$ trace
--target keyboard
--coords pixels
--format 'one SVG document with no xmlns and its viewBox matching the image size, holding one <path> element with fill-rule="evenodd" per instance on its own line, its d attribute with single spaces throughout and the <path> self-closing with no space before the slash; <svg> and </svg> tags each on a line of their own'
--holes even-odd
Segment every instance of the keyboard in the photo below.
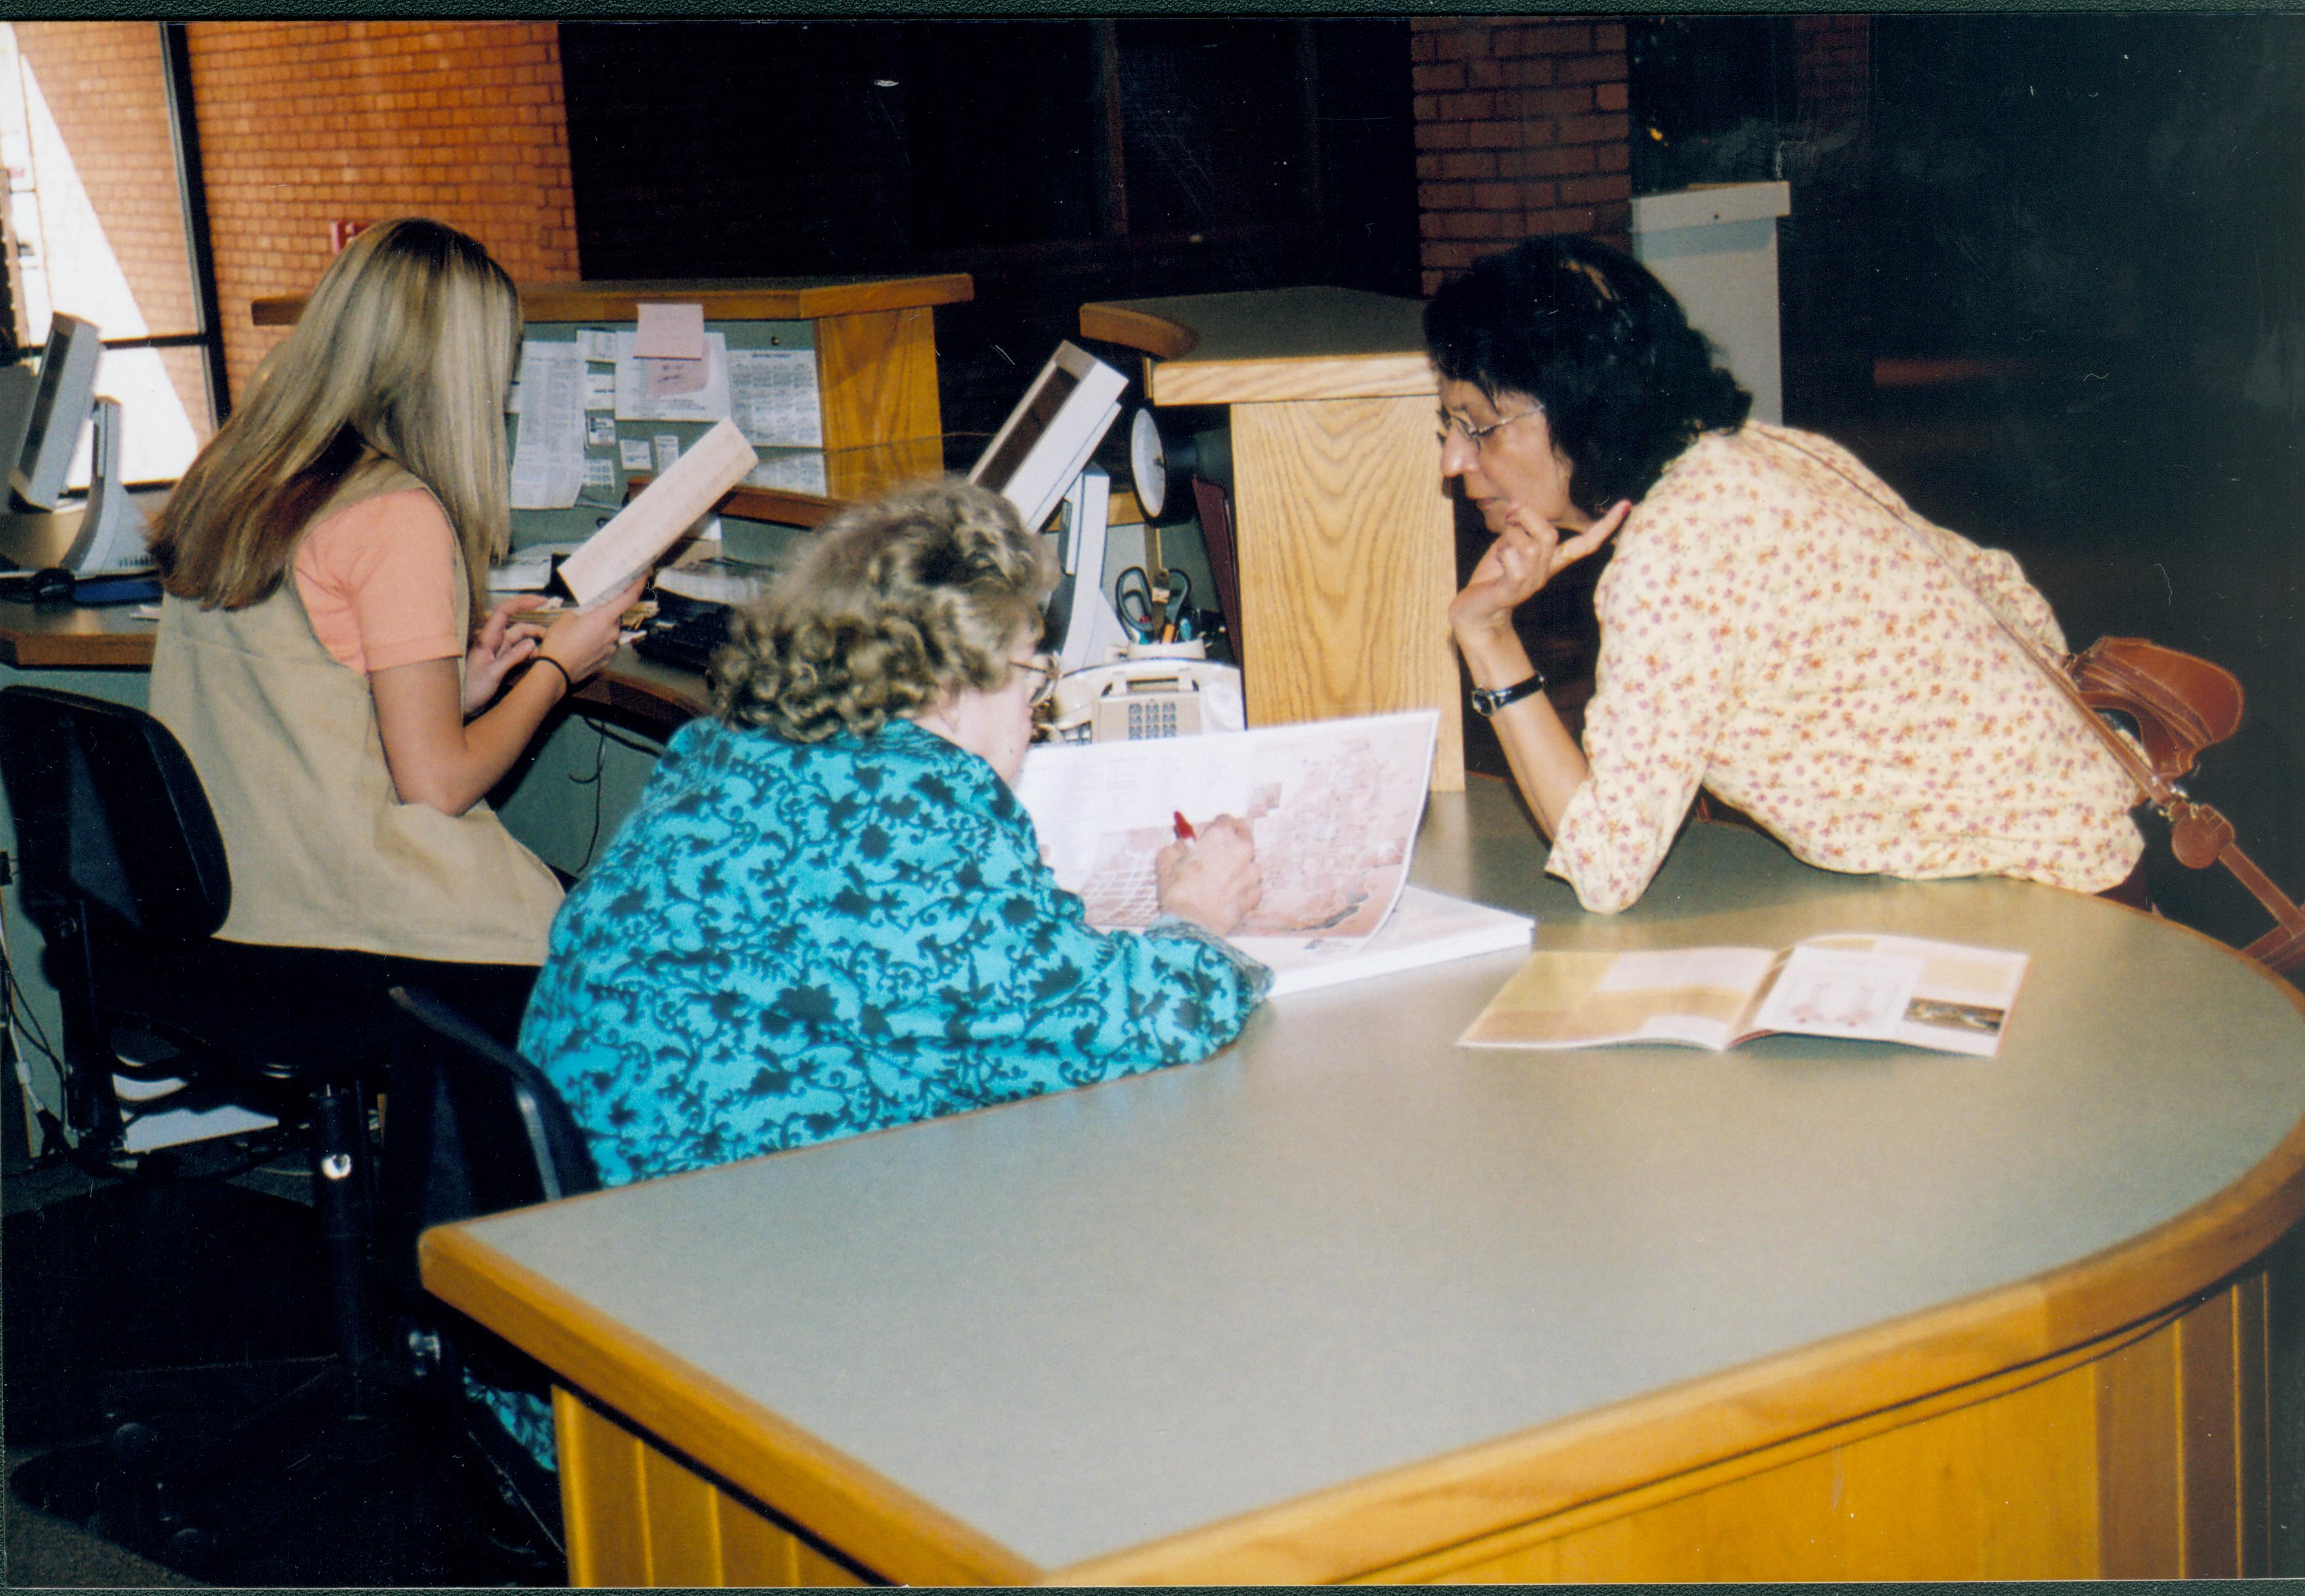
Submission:
<svg viewBox="0 0 2305 1596">
<path fill-rule="evenodd" d="M 732 611 L 727 606 L 659 592 L 659 612 L 633 646 L 638 654 L 657 662 L 703 675 L 713 653 L 727 641 Z"/>
</svg>

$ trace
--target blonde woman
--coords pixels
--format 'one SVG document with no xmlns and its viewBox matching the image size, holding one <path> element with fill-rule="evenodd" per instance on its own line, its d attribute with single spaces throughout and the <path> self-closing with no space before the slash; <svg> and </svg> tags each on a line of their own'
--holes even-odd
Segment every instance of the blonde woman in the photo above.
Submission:
<svg viewBox="0 0 2305 1596">
<path fill-rule="evenodd" d="M 560 616 L 548 630 L 519 617 L 534 598 L 486 607 L 485 567 L 507 544 L 508 475 L 503 409 L 523 328 L 515 288 L 478 242 L 438 222 L 404 218 L 364 232 L 327 268 L 289 338 L 265 361 L 241 405 L 189 469 L 156 523 L 152 542 L 165 587 L 150 707 L 184 744 L 217 813 L 233 878 L 226 940 L 270 947 L 345 950 L 454 967 L 472 979 L 441 981 L 501 1031 L 517 1014 L 561 895 L 552 872 L 506 831 L 484 802 L 559 700 L 613 655 L 619 604 Z"/>
</svg>

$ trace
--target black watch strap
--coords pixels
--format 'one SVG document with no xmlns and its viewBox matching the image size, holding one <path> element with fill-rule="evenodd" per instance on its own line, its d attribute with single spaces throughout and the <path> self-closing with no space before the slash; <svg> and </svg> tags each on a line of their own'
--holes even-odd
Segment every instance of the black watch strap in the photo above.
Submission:
<svg viewBox="0 0 2305 1596">
<path fill-rule="evenodd" d="M 1533 671 L 1529 676 L 1519 682 L 1501 688 L 1476 688 L 1470 693 L 1472 709 L 1484 718 L 1492 717 L 1503 708 L 1544 691 L 1546 683 L 1542 672 Z"/>
</svg>

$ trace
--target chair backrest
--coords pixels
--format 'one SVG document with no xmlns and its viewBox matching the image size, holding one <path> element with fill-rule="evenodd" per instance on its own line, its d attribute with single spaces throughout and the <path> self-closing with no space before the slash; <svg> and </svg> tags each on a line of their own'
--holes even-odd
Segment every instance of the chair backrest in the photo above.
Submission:
<svg viewBox="0 0 2305 1596">
<path fill-rule="evenodd" d="M 98 907 L 141 936 L 174 939 L 208 937 L 223 923 L 231 903 L 230 878 L 221 836 L 191 762 L 169 730 L 151 715 L 129 706 L 52 689 L 16 685 L 0 689 L 0 773 L 15 820 L 27 909 L 62 900 Z"/>
<path fill-rule="evenodd" d="M 597 1190 L 600 1184 L 587 1140 L 554 1086 L 541 1071 L 483 1031 L 433 993 L 404 984 L 391 989 L 391 998 L 433 1039 L 438 1081 L 451 1114 L 471 1214 L 485 1214 Z M 426 1218 L 429 1223 L 454 1217 L 435 1206 Z"/>
</svg>

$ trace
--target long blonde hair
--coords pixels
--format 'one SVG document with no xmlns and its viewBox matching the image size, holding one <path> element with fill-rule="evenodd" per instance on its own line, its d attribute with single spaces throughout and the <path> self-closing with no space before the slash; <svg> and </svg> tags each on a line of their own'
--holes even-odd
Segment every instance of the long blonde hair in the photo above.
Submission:
<svg viewBox="0 0 2305 1596">
<path fill-rule="evenodd" d="M 485 566 L 508 546 L 508 470 L 503 404 L 519 348 L 523 323 L 516 288 L 478 242 L 436 221 L 405 217 L 363 231 L 330 264 L 289 336 L 261 364 L 242 403 L 193 462 L 156 519 L 150 543 L 167 591 L 208 607 L 240 608 L 267 598 L 279 586 L 310 518 L 349 481 L 399 465 L 421 480 L 440 502 L 461 543 L 476 622 L 485 608 Z"/>
</svg>

